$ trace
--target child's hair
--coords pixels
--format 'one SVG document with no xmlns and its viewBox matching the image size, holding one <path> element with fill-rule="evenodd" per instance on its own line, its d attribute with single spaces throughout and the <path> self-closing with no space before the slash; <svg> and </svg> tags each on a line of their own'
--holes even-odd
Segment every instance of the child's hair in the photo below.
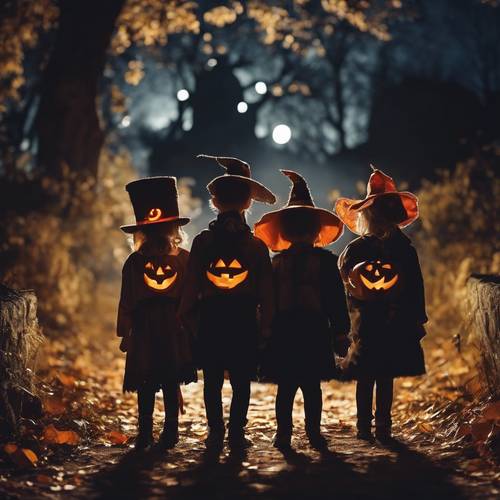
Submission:
<svg viewBox="0 0 500 500">
<path fill-rule="evenodd" d="M 389 194 L 375 199 L 371 205 L 363 209 L 358 213 L 357 228 L 360 235 L 373 235 L 383 239 L 388 237 L 398 226 L 398 224 L 406 218 L 406 211 L 403 206 L 400 197 L 396 194 Z"/>
<path fill-rule="evenodd" d="M 222 212 L 235 210 L 240 212 L 248 209 L 251 203 L 251 189 L 248 184 L 237 179 L 226 179 L 223 184 L 215 185 L 212 194 L 211 205 L 214 210 Z"/>
<path fill-rule="evenodd" d="M 150 255 L 156 255 L 167 254 L 181 245 L 185 238 L 185 234 L 176 222 L 157 224 L 144 227 L 133 234 L 134 249 Z"/>
<path fill-rule="evenodd" d="M 311 210 L 294 209 L 292 210 L 284 210 L 280 216 L 281 232 L 283 238 L 292 243 L 301 242 L 314 243 L 318 237 L 321 227 L 320 217 L 317 213 Z"/>
</svg>

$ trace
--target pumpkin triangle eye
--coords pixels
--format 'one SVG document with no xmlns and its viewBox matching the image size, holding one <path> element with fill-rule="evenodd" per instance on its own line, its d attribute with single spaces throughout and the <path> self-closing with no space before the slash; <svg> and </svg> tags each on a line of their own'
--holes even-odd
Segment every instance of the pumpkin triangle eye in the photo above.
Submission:
<svg viewBox="0 0 500 500">
<path fill-rule="evenodd" d="M 242 267 L 238 260 L 234 259 L 229 265 L 229 268 L 237 269 L 241 269 Z"/>
<path fill-rule="evenodd" d="M 373 266 L 372 264 L 368 264 L 366 267 L 366 270 L 370 272 L 373 270 Z"/>
<path fill-rule="evenodd" d="M 390 264 L 384 264 L 383 263 L 382 268 L 387 269 L 392 269 L 392 265 Z"/>
<path fill-rule="evenodd" d="M 167 265 L 165 269 L 168 270 L 172 270 L 171 266 L 169 265 Z"/>
<path fill-rule="evenodd" d="M 147 262 L 145 266 L 146 269 L 154 269 L 154 267 L 152 263 L 151 262 Z"/>
<path fill-rule="evenodd" d="M 161 266 L 159 266 L 157 270 L 156 275 L 160 276 L 165 274 Z"/>
<path fill-rule="evenodd" d="M 226 267 L 226 266 L 222 259 L 219 259 L 215 265 L 216 268 L 222 268 Z"/>
</svg>

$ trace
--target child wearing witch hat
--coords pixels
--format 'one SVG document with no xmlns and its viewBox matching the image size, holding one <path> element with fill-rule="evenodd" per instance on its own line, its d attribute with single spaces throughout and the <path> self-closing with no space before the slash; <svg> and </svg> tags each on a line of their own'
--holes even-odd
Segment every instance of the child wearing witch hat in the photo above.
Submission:
<svg viewBox="0 0 500 500">
<path fill-rule="evenodd" d="M 153 414 L 156 392 L 162 388 L 165 410 L 165 421 L 159 444 L 163 448 L 172 448 L 178 442 L 178 419 L 180 394 L 179 383 L 196 381 L 196 372 L 193 367 L 188 339 L 177 318 L 177 308 L 183 284 L 188 255 L 187 251 L 179 247 L 182 240 L 180 228 L 190 220 L 179 216 L 176 182 L 176 178 L 163 176 L 140 179 L 126 185 L 135 213 L 136 223 L 120 227 L 125 233 L 133 234 L 135 251 L 127 258 L 122 271 L 122 284 L 117 323 L 117 335 L 122 338 L 120 349 L 127 353 L 123 390 L 138 392 L 139 431 L 135 443 L 136 449 L 145 449 L 153 444 Z"/>
<path fill-rule="evenodd" d="M 249 165 L 245 162 L 235 158 L 200 155 L 200 157 L 214 159 L 226 172 L 209 183 L 207 188 L 212 197 L 211 202 L 218 215 L 208 228 L 196 236 L 193 242 L 188 265 L 185 290 L 181 301 L 181 318 L 187 325 L 197 316 L 196 340 L 199 366 L 204 370 L 204 397 L 209 433 L 206 443 L 209 448 L 215 449 L 222 448 L 225 432 L 221 394 L 225 371 L 229 372 L 229 378 L 233 392 L 230 411 L 228 442 L 232 449 L 244 448 L 251 443 L 244 437 L 250 394 L 250 382 L 256 371 L 256 356 L 259 339 L 269 328 L 273 311 L 272 280 L 271 264 L 266 246 L 253 235 L 245 220 L 245 213 L 253 200 L 273 204 L 276 196 L 264 186 L 252 178 Z"/>
<path fill-rule="evenodd" d="M 346 377 L 356 379 L 357 424 L 358 438 L 367 440 L 371 439 L 373 391 L 376 387 L 376 408 L 375 415 L 376 437 L 382 442 L 391 440 L 391 409 L 393 397 L 393 378 L 401 376 L 413 376 L 425 373 L 424 355 L 419 342 L 425 334 L 424 324 L 427 320 L 425 305 L 423 280 L 416 251 L 409 238 L 402 233 L 401 228 L 408 226 L 418 217 L 418 198 L 410 192 L 398 192 L 392 178 L 374 167 L 368 182 L 367 195 L 363 200 L 339 198 L 336 204 L 337 213 L 346 226 L 360 237 L 349 243 L 339 258 L 339 265 L 347 290 L 352 326 L 351 334 L 352 342 L 343 366 Z"/>
<path fill-rule="evenodd" d="M 272 260 L 276 301 L 272 333 L 261 374 L 269 380 L 277 382 L 276 412 L 277 428 L 274 444 L 278 449 L 288 449 L 291 444 L 293 403 L 297 390 L 301 388 L 304 398 L 306 432 L 312 447 L 322 449 L 328 445 L 320 430 L 322 403 L 321 380 L 329 380 L 336 375 L 334 348 L 344 355 L 347 349 L 347 336 L 350 326 L 343 284 L 337 266 L 337 256 L 323 248 L 340 237 L 344 226 L 334 213 L 315 206 L 306 182 L 297 172 L 282 170 L 283 174 L 293 181 L 288 204 L 279 210 L 265 214 L 255 226 L 255 235 L 263 240 L 272 251 L 279 252 Z"/>
</svg>

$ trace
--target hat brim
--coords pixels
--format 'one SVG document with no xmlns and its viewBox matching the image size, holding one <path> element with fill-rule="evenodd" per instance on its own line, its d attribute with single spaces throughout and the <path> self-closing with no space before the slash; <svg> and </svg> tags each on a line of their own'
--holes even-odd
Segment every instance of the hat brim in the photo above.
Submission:
<svg viewBox="0 0 500 500">
<path fill-rule="evenodd" d="M 227 174 L 214 178 L 207 186 L 207 190 L 214 196 L 218 185 L 220 187 L 228 185 L 236 179 L 244 182 L 249 185 L 251 193 L 251 197 L 253 200 L 269 204 L 273 204 L 277 201 L 275 195 L 267 188 L 262 184 L 254 179 L 238 175 Z"/>
<path fill-rule="evenodd" d="M 120 229 L 124 232 L 128 234 L 132 234 L 146 227 L 154 225 L 169 224 L 173 222 L 177 223 L 180 226 L 188 224 L 190 222 L 190 218 L 182 217 L 177 217 L 169 219 L 168 221 L 148 222 L 140 224 L 136 224 L 126 225 L 120 226 Z"/>
<path fill-rule="evenodd" d="M 334 242 L 342 235 L 344 226 L 342 222 L 334 213 L 322 208 L 302 205 L 284 207 L 279 210 L 267 213 L 254 225 L 254 232 L 255 236 L 262 240 L 274 252 L 285 250 L 291 246 L 291 242 L 285 239 L 281 233 L 281 215 L 287 211 L 313 211 L 319 215 L 321 228 L 319 235 L 314 245 L 318 247 L 324 247 Z"/>
<path fill-rule="evenodd" d="M 357 228 L 358 213 L 374 203 L 375 199 L 389 195 L 393 196 L 398 195 L 406 212 L 406 217 L 397 225 L 401 228 L 408 226 L 417 219 L 419 215 L 418 200 L 416 196 L 409 192 L 389 192 L 370 195 L 362 200 L 357 200 L 345 198 L 339 198 L 336 203 L 335 210 L 337 214 L 344 224 L 355 234 L 361 234 Z"/>
</svg>

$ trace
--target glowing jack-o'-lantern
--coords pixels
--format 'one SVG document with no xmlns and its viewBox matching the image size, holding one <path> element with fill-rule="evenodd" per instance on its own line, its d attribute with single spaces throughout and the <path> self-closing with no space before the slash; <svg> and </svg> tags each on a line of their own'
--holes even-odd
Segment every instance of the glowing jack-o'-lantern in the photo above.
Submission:
<svg viewBox="0 0 500 500">
<path fill-rule="evenodd" d="M 174 283 L 177 277 L 177 273 L 169 264 L 163 265 L 159 264 L 157 265 L 150 261 L 145 264 L 144 274 L 143 275 L 145 284 L 152 289 L 159 292 L 163 292 L 169 289 Z"/>
<path fill-rule="evenodd" d="M 245 281 L 248 275 L 248 270 L 244 270 L 240 262 L 236 259 L 231 260 L 228 265 L 223 259 L 219 258 L 215 263 L 212 263 L 206 273 L 207 279 L 217 287 L 223 289 L 232 289 Z"/>
<path fill-rule="evenodd" d="M 351 295 L 360 300 L 372 300 L 381 299 L 396 290 L 400 280 L 400 275 L 395 264 L 381 260 L 373 260 L 357 263 L 349 273 L 347 283 L 347 287 Z"/>
</svg>

